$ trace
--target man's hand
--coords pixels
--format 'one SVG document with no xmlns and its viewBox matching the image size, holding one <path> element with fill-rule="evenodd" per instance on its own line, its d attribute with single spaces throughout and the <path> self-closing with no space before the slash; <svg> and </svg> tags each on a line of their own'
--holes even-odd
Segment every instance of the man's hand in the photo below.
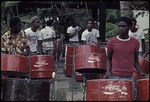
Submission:
<svg viewBox="0 0 150 102">
<path fill-rule="evenodd" d="M 104 79 L 108 79 L 110 77 L 111 73 L 112 72 L 106 72 L 106 73 L 103 78 Z"/>
<path fill-rule="evenodd" d="M 101 42 L 99 40 L 97 43 L 98 48 L 99 47 L 101 46 Z"/>
<path fill-rule="evenodd" d="M 141 76 L 143 79 L 148 77 L 149 76 L 145 73 L 141 72 L 141 74 L 140 72 Z"/>
</svg>

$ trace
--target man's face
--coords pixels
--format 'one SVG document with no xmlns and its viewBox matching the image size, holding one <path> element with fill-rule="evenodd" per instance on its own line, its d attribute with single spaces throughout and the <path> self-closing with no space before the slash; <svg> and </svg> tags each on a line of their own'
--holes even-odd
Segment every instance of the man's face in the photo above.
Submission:
<svg viewBox="0 0 150 102">
<path fill-rule="evenodd" d="M 131 29 L 135 29 L 136 26 L 136 22 L 134 21 L 132 21 L 132 25 Z"/>
<path fill-rule="evenodd" d="M 119 29 L 118 27 L 119 31 L 119 34 L 124 35 L 126 35 L 124 34 L 128 35 L 129 27 L 126 22 L 122 21 L 120 21 L 118 25 Z"/>
<path fill-rule="evenodd" d="M 73 27 L 76 27 L 77 23 L 75 20 L 74 20 L 72 24 Z"/>
<path fill-rule="evenodd" d="M 32 26 L 38 29 L 40 26 L 40 21 L 41 20 L 37 19 L 33 22 Z"/>
<path fill-rule="evenodd" d="M 18 22 L 15 27 L 14 25 L 12 28 L 13 32 L 17 34 L 18 33 L 21 31 L 21 22 Z"/>
<path fill-rule="evenodd" d="M 92 21 L 88 21 L 87 27 L 88 29 L 92 29 L 94 26 L 93 22 Z"/>
<path fill-rule="evenodd" d="M 45 27 L 45 21 L 41 20 L 40 23 L 43 28 Z"/>
</svg>

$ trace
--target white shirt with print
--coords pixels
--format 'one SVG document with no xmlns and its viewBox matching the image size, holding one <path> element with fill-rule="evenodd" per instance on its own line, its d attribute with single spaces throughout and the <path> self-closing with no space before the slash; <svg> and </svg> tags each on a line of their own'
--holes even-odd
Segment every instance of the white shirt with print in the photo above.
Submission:
<svg viewBox="0 0 150 102">
<path fill-rule="evenodd" d="M 56 34 L 54 30 L 52 30 L 54 29 L 48 26 L 47 26 L 41 30 L 43 40 L 44 39 L 51 38 L 55 38 L 56 36 Z M 53 41 L 49 41 L 47 42 L 43 42 L 42 45 L 44 50 L 49 50 L 49 49 L 54 47 Z"/>
<path fill-rule="evenodd" d="M 99 32 L 98 30 L 93 28 L 91 32 L 90 32 L 86 29 L 82 34 L 81 40 L 86 41 L 86 44 L 90 45 L 88 44 L 92 45 L 96 45 L 97 41 L 97 37 L 100 37 Z"/>
<path fill-rule="evenodd" d="M 38 40 L 42 40 L 41 31 L 38 30 L 35 32 L 32 31 L 31 28 L 27 28 L 25 31 L 27 37 L 28 37 L 30 44 L 30 51 L 33 52 L 39 51 L 37 49 L 38 44 L 37 41 Z"/>
<path fill-rule="evenodd" d="M 131 30 L 129 30 L 129 36 L 132 37 L 136 38 L 140 43 L 139 53 L 140 52 L 142 52 L 142 43 L 141 39 L 145 39 L 144 33 L 142 29 L 139 29 L 135 32 L 131 32 Z"/>
<path fill-rule="evenodd" d="M 71 38 L 70 37 L 69 41 L 79 41 L 78 35 L 78 31 L 79 32 L 81 28 L 78 26 L 74 27 L 70 26 L 69 28 L 68 26 L 67 33 L 71 34 L 70 33 L 72 34 L 77 30 L 76 34 Z"/>
</svg>

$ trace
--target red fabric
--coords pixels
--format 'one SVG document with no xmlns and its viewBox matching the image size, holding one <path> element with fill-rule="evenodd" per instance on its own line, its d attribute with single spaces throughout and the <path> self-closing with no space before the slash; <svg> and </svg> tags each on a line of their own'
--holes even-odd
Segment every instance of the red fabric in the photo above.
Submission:
<svg viewBox="0 0 150 102">
<path fill-rule="evenodd" d="M 131 38 L 127 41 L 122 41 L 117 38 L 118 37 L 114 37 L 110 39 L 107 43 L 107 47 L 108 51 L 112 51 L 113 52 L 112 57 L 112 75 L 123 76 L 132 76 L 132 74 L 134 63 L 134 54 L 135 50 L 137 53 L 139 48 L 139 43 L 136 39 L 132 38 Z"/>
</svg>

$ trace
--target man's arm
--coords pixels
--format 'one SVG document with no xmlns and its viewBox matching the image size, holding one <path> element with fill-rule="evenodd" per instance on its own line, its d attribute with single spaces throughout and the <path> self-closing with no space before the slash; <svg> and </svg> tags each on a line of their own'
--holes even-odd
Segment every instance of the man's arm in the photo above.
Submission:
<svg viewBox="0 0 150 102">
<path fill-rule="evenodd" d="M 97 37 L 97 46 L 101 47 L 100 46 L 102 45 L 102 40 L 101 42 L 100 37 Z"/>
<path fill-rule="evenodd" d="M 86 45 L 86 39 L 85 30 L 81 35 L 81 43 L 82 45 Z"/>
<path fill-rule="evenodd" d="M 74 33 L 67 33 L 69 38 L 72 38 L 77 32 L 77 28 Z"/>
<path fill-rule="evenodd" d="M 42 55 L 42 40 L 38 40 L 38 48 L 37 48 L 40 55 Z"/>
<path fill-rule="evenodd" d="M 145 39 L 141 39 L 142 45 L 142 56 L 145 52 L 146 47 L 145 43 Z"/>
<path fill-rule="evenodd" d="M 106 65 L 107 69 L 106 67 L 106 73 L 104 77 L 104 79 L 108 79 L 109 78 L 111 74 L 112 64 L 112 56 L 113 52 L 112 51 L 108 51 L 107 49 L 107 55 L 108 53 Z"/>
<path fill-rule="evenodd" d="M 29 56 L 30 50 L 29 46 L 25 46 L 24 49 L 26 50 L 21 53 L 19 53 L 20 55 Z"/>
<path fill-rule="evenodd" d="M 1 54 L 9 54 L 5 51 L 1 51 Z"/>
<path fill-rule="evenodd" d="M 148 54 L 149 56 L 149 49 L 145 50 L 147 51 L 141 56 L 145 58 L 145 56 L 146 58 Z"/>
<path fill-rule="evenodd" d="M 142 78 L 146 78 L 148 76 L 141 70 L 138 58 L 138 52 L 135 52 L 134 56 L 135 54 L 135 59 L 134 57 L 135 61 L 134 66 L 137 71 L 139 72 L 142 77 Z"/>
<path fill-rule="evenodd" d="M 81 40 L 81 44 L 84 45 L 86 45 L 86 41 L 85 40 Z"/>
</svg>

